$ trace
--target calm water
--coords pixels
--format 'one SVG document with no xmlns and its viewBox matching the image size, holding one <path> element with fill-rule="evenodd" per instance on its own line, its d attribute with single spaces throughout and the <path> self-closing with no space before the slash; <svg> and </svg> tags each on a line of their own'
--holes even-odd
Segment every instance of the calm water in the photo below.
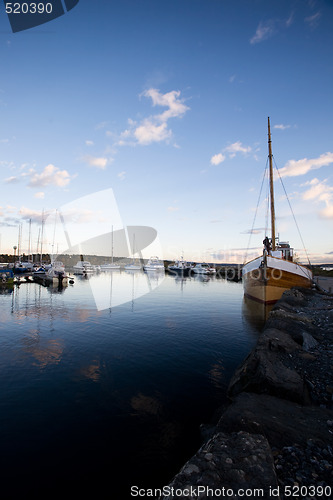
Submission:
<svg viewBox="0 0 333 500">
<path fill-rule="evenodd" d="M 154 290 L 144 273 L 131 274 L 117 271 L 95 275 L 88 279 L 76 277 L 74 283 L 61 291 L 33 283 L 14 288 L 13 292 L 0 294 L 1 328 L 0 333 L 0 400 L 1 486 L 2 498 L 24 499 L 28 493 L 36 498 L 50 498 L 50 493 L 63 494 L 72 486 L 76 487 L 77 497 L 90 494 L 97 498 L 130 498 L 129 487 L 134 484 L 150 488 L 165 485 L 200 445 L 199 425 L 209 421 L 215 409 L 225 401 L 225 391 L 232 373 L 254 344 L 258 333 L 244 305 L 242 285 L 219 279 L 192 278 L 183 280 L 167 275 Z"/>
</svg>

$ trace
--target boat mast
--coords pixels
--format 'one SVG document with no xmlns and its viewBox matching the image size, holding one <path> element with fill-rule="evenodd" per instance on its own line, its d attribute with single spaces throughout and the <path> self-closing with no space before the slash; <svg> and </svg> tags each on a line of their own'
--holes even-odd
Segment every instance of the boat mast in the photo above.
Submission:
<svg viewBox="0 0 333 500">
<path fill-rule="evenodd" d="M 113 233 L 113 224 L 112 227 L 112 234 L 111 249 L 111 262 L 113 265 L 113 254 L 114 248 Z"/>
<path fill-rule="evenodd" d="M 273 252 L 276 248 L 276 244 L 275 243 L 276 239 L 275 234 L 275 214 L 274 199 L 273 176 L 272 148 L 271 143 L 270 120 L 269 116 L 268 118 L 268 137 L 269 159 L 269 168 L 270 190 L 270 194 L 271 216 L 271 230 L 272 248 Z"/>
</svg>

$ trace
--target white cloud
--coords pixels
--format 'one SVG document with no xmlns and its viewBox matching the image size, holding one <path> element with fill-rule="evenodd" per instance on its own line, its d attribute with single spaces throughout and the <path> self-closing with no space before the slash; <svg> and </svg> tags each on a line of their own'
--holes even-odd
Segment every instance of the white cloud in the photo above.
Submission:
<svg viewBox="0 0 333 500">
<path fill-rule="evenodd" d="M 93 146 L 94 144 L 95 143 L 91 140 L 86 140 L 85 143 L 87 146 Z"/>
<path fill-rule="evenodd" d="M 333 219 L 333 203 L 331 204 L 327 204 L 326 208 L 325 208 L 320 212 L 320 216 L 323 218 Z"/>
<path fill-rule="evenodd" d="M 294 13 L 292 12 L 289 17 L 286 21 L 286 27 L 292 26 L 290 25 L 293 23 L 294 17 Z"/>
<path fill-rule="evenodd" d="M 290 128 L 290 125 L 278 124 L 273 126 L 275 127 L 273 128 L 283 130 Z"/>
<path fill-rule="evenodd" d="M 156 89 L 151 88 L 144 92 L 143 95 L 151 98 L 153 102 L 153 106 L 163 106 L 169 108 L 161 114 L 154 117 L 164 122 L 174 117 L 179 117 L 185 114 L 189 109 L 183 102 L 179 97 L 180 95 L 180 91 L 172 91 L 165 94 L 162 94 Z"/>
<path fill-rule="evenodd" d="M 171 212 L 178 211 L 179 209 L 179 207 L 174 206 L 170 206 L 166 209 Z"/>
<path fill-rule="evenodd" d="M 11 170 L 15 168 L 15 166 L 13 162 L 4 161 L 0 160 L 0 167 L 4 168 L 5 169 L 11 169 Z"/>
<path fill-rule="evenodd" d="M 243 146 L 241 142 L 239 141 L 236 142 L 228 146 L 224 149 L 224 151 L 228 152 L 231 158 L 235 156 L 237 153 L 241 153 L 245 154 L 251 152 L 252 148 L 249 146 Z"/>
<path fill-rule="evenodd" d="M 41 224 L 46 214 L 41 211 L 37 211 L 23 206 L 18 212 L 22 219 L 29 220 L 31 219 L 32 222 L 39 224 Z"/>
<path fill-rule="evenodd" d="M 104 121 L 99 123 L 95 126 L 95 129 L 98 130 L 106 128 L 108 124 L 108 121 Z"/>
<path fill-rule="evenodd" d="M 305 186 L 311 186 L 308 190 L 303 193 L 303 200 L 317 200 L 322 201 L 329 202 L 333 195 L 333 187 L 326 185 L 327 179 L 320 181 L 316 178 L 315 178 L 310 181 L 302 185 Z"/>
<path fill-rule="evenodd" d="M 320 18 L 321 18 L 321 12 L 319 11 L 313 15 L 306 18 L 305 17 L 305 22 L 309 25 L 311 29 L 314 29 L 318 27 Z"/>
<path fill-rule="evenodd" d="M 117 175 L 118 177 L 121 181 L 125 179 L 126 173 L 126 171 L 121 171 L 123 172 L 119 172 Z"/>
<path fill-rule="evenodd" d="M 250 39 L 250 43 L 254 45 L 270 38 L 280 31 L 290 27 L 293 23 L 293 13 L 286 19 L 270 19 L 264 22 L 260 22 L 257 28 L 254 36 Z"/>
<path fill-rule="evenodd" d="M 19 183 L 20 182 L 19 178 L 15 176 L 12 176 L 7 178 L 3 181 L 6 183 L 11 184 Z"/>
<path fill-rule="evenodd" d="M 105 169 L 108 163 L 109 162 L 113 160 L 103 157 L 95 157 L 90 155 L 86 155 L 83 159 L 89 166 L 95 167 L 101 169 Z"/>
<path fill-rule="evenodd" d="M 65 170 L 60 170 L 56 167 L 50 163 L 50 164 L 46 166 L 41 174 L 33 173 L 31 177 L 30 181 L 28 185 L 31 187 L 38 187 L 51 185 L 61 187 L 65 187 L 69 183 L 71 179 L 69 173 Z"/>
<path fill-rule="evenodd" d="M 303 175 L 307 173 L 312 170 L 318 169 L 324 166 L 328 166 L 329 164 L 333 163 L 333 153 L 329 152 L 323 154 L 318 158 L 313 159 L 309 159 L 305 158 L 297 161 L 295 160 L 289 160 L 283 168 L 279 171 L 281 177 L 290 177 L 294 176 Z"/>
<path fill-rule="evenodd" d="M 274 34 L 274 30 L 271 22 L 269 21 L 265 24 L 261 22 L 260 22 L 258 26 L 255 34 L 250 40 L 250 44 L 255 44 L 263 41 L 269 38 Z"/>
<path fill-rule="evenodd" d="M 333 187 L 327 185 L 327 179 L 320 181 L 316 178 L 315 178 L 310 181 L 302 185 L 305 186 L 310 186 L 302 195 L 304 200 L 307 201 L 324 202 L 327 206 L 319 212 L 319 215 L 324 218 L 333 218 Z"/>
<path fill-rule="evenodd" d="M 150 119 L 146 119 L 140 126 L 135 129 L 134 135 L 140 145 L 147 145 L 153 142 L 157 142 L 166 141 L 170 139 L 173 132 L 167 128 L 167 123 L 165 122 L 158 124 L 152 122 L 154 121 Z"/>
<path fill-rule="evenodd" d="M 59 187 L 65 187 L 70 181 L 70 177 L 69 173 L 65 170 L 60 170 L 52 164 L 48 164 L 40 174 L 36 173 L 32 173 L 30 181 L 28 185 L 31 187 L 40 187 L 48 185 L 53 185 Z"/>
<path fill-rule="evenodd" d="M 39 192 L 35 193 L 34 197 L 40 199 L 44 199 L 45 195 L 45 193 L 43 192 Z"/>
<path fill-rule="evenodd" d="M 157 89 L 151 88 L 140 94 L 151 99 L 153 107 L 159 106 L 168 108 L 160 114 L 152 115 L 142 120 L 139 124 L 131 119 L 128 120 L 129 128 L 122 132 L 117 143 L 119 145 L 148 145 L 157 142 L 169 142 L 172 136 L 172 131 L 168 126 L 169 119 L 182 117 L 190 108 L 184 104 L 184 100 L 180 98 L 180 91 L 173 91 L 163 94 Z"/>
<path fill-rule="evenodd" d="M 239 141 L 234 142 L 236 143 L 231 144 L 223 149 L 222 151 L 229 154 L 229 158 L 233 158 L 235 157 L 237 153 L 241 153 L 244 155 L 251 152 L 252 148 L 249 146 L 245 146 Z M 212 156 L 210 162 L 213 165 L 218 165 L 224 161 L 225 161 L 226 157 L 223 153 L 219 153 Z"/>
<path fill-rule="evenodd" d="M 217 154 L 216 154 L 211 158 L 210 163 L 213 165 L 218 165 L 224 161 L 225 160 L 225 156 L 221 153 Z"/>
<path fill-rule="evenodd" d="M 8 184 L 14 184 L 19 183 L 21 179 L 30 178 L 28 185 L 30 187 L 40 187 L 50 185 L 61 187 L 65 186 L 70 182 L 71 178 L 70 174 L 65 170 L 60 170 L 52 164 L 50 164 L 45 167 L 41 173 L 36 172 L 35 168 L 30 168 L 28 171 L 22 172 L 17 176 L 10 176 L 3 181 Z M 41 193 L 36 193 L 34 197 L 41 197 Z M 20 170 L 24 170 L 27 165 L 22 165 Z"/>
<path fill-rule="evenodd" d="M 254 229 L 249 229 L 242 232 L 240 233 L 243 234 L 253 234 L 255 235 L 263 233 L 265 230 L 265 228 L 252 228 Z"/>
</svg>

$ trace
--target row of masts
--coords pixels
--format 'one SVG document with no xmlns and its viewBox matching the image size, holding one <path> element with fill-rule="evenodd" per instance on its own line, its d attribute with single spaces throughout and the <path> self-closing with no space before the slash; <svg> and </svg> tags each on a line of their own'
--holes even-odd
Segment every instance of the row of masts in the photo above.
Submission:
<svg viewBox="0 0 333 500">
<path fill-rule="evenodd" d="M 40 260 L 42 260 L 43 252 L 44 227 L 44 219 L 42 219 L 42 224 L 40 229 L 39 227 L 38 235 L 36 253 L 36 255 L 40 255 Z M 18 244 L 13 247 L 15 256 L 17 249 L 17 256 L 19 261 L 21 258 L 21 253 L 25 253 L 22 250 L 22 223 L 20 223 L 18 230 Z M 28 262 L 33 261 L 33 256 L 34 254 L 31 247 L 31 225 L 32 221 L 29 218 L 29 228 L 28 245 L 28 249 L 27 258 Z M 40 254 L 39 252 L 39 246 L 40 248 Z"/>
</svg>

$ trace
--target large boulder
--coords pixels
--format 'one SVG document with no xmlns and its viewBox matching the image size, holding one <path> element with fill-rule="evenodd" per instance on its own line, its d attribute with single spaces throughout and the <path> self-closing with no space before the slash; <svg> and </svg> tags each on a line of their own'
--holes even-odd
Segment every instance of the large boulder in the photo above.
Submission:
<svg viewBox="0 0 333 500">
<path fill-rule="evenodd" d="M 218 423 L 216 431 L 233 432 L 241 431 L 265 435 L 271 446 L 278 448 L 292 444 L 305 445 L 309 439 L 322 443 L 332 443 L 332 422 L 333 415 L 331 410 L 315 406 L 303 406 L 297 403 L 263 394 L 243 393 L 238 395 L 223 413 Z"/>
<path fill-rule="evenodd" d="M 304 404 L 310 404 L 310 398 L 307 386 L 302 377 L 294 370 L 290 368 L 283 363 L 283 359 L 291 353 L 300 349 L 300 345 L 292 339 L 290 335 L 274 328 L 270 328 L 265 330 L 259 338 L 256 346 L 238 369 L 237 369 L 230 382 L 227 395 L 231 398 L 242 392 L 248 392 L 268 394 Z"/>
</svg>

